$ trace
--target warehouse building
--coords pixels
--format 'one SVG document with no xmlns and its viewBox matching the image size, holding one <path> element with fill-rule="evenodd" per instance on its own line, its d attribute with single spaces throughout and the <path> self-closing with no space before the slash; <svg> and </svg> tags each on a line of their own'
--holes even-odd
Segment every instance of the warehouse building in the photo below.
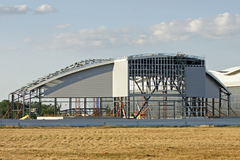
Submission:
<svg viewBox="0 0 240 160">
<path fill-rule="evenodd" d="M 227 88 L 231 93 L 230 102 L 230 107 L 235 111 L 231 113 L 232 117 L 234 115 L 240 115 L 240 66 L 236 67 L 234 67 L 226 69 L 221 71 L 215 71 L 211 70 L 207 71 L 209 72 L 222 82 Z"/>
<path fill-rule="evenodd" d="M 68 107 L 63 111 L 66 116 L 93 116 L 130 118 L 153 119 L 169 119 L 193 117 L 215 117 L 230 116 L 234 114 L 229 102 L 231 93 L 227 87 L 210 72 L 206 71 L 205 59 L 202 57 L 193 56 L 182 54 L 165 54 L 159 53 L 157 54 L 151 54 L 133 55 L 118 59 L 92 59 L 80 61 L 73 64 L 30 83 L 11 93 L 12 105 L 10 108 L 13 114 L 20 111 L 14 107 L 14 101 L 21 101 L 30 104 L 28 108 L 22 106 L 23 114 L 31 114 L 31 103 L 37 100 L 39 107 L 38 112 L 41 117 L 41 105 L 44 103 L 52 103 L 56 106 L 60 103 Z M 29 113 L 24 112 L 28 109 Z"/>
</svg>

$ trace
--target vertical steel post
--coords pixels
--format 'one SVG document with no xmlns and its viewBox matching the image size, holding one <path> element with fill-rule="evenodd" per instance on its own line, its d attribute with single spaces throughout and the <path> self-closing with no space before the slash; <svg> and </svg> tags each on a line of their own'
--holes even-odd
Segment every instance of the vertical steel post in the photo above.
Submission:
<svg viewBox="0 0 240 160">
<path fill-rule="evenodd" d="M 102 105 L 103 101 L 101 97 L 100 99 L 100 100 L 99 104 L 100 102 L 99 106 L 99 116 L 102 116 Z"/>
<path fill-rule="evenodd" d="M 54 116 L 56 116 L 56 112 L 57 102 L 57 98 L 54 98 Z"/>
<path fill-rule="evenodd" d="M 23 104 L 23 108 L 22 117 L 26 116 L 25 115 L 25 94 L 23 94 L 23 102 L 22 106 Z"/>
<path fill-rule="evenodd" d="M 69 98 L 69 114 L 72 115 L 72 98 Z"/>
<path fill-rule="evenodd" d="M 202 112 L 202 117 L 204 117 L 205 116 L 204 111 L 204 97 L 202 97 L 202 110 L 201 114 Z"/>
<path fill-rule="evenodd" d="M 117 107 L 116 104 L 117 104 L 116 102 L 116 98 L 114 96 L 113 100 L 113 104 L 115 104 L 112 106 L 116 106 L 113 110 L 113 115 L 117 114 L 116 113 L 117 108 L 116 110 Z"/>
<path fill-rule="evenodd" d="M 219 90 L 219 117 L 221 117 L 221 99 L 222 101 L 221 92 L 221 87 Z"/>
<path fill-rule="evenodd" d="M 128 107 L 127 105 L 128 109 L 128 114 L 126 118 L 130 118 L 130 97 L 128 95 L 127 99 L 128 97 L 127 101 L 128 99 Z"/>
<path fill-rule="evenodd" d="M 11 118 L 14 119 L 14 94 L 12 92 L 12 114 Z"/>
<path fill-rule="evenodd" d="M 86 111 L 87 101 L 86 103 L 86 98 L 84 98 L 84 116 L 86 116 L 87 112 Z"/>
<path fill-rule="evenodd" d="M 162 118 L 161 117 L 160 115 L 161 113 L 160 109 L 161 111 L 161 105 L 160 107 L 161 102 L 159 100 L 159 108 L 158 115 L 158 119 Z"/>
<path fill-rule="evenodd" d="M 174 120 L 175 118 L 175 101 L 174 103 L 173 101 L 174 105 L 173 108 L 174 106 L 174 112 L 173 110 L 174 114 Z"/>
<path fill-rule="evenodd" d="M 213 97 L 212 99 L 212 116 L 214 117 L 215 116 L 214 111 L 215 107 L 214 109 L 215 102 L 215 99 Z"/>
<path fill-rule="evenodd" d="M 39 116 L 43 116 L 41 114 L 42 109 L 41 100 L 41 87 L 38 88 L 39 92 L 39 96 L 38 94 L 39 98 Z"/>
<path fill-rule="evenodd" d="M 19 111 L 19 94 L 16 95 L 18 95 L 17 108 L 17 115 Z"/>
<path fill-rule="evenodd" d="M 205 115 L 208 116 L 208 98 L 206 98 L 205 101 Z"/>
<path fill-rule="evenodd" d="M 29 99 L 29 116 L 31 119 L 31 92 L 33 91 L 30 91 L 29 96 L 30 96 Z"/>
<path fill-rule="evenodd" d="M 133 115 L 135 111 L 136 110 L 135 107 L 135 96 L 133 96 Z"/>
<path fill-rule="evenodd" d="M 229 118 L 230 114 L 230 94 L 226 95 L 228 96 L 228 110 L 227 108 L 228 112 L 227 114 Z"/>
<path fill-rule="evenodd" d="M 188 108 L 188 97 L 186 97 L 185 104 L 185 117 L 189 117 Z"/>
</svg>

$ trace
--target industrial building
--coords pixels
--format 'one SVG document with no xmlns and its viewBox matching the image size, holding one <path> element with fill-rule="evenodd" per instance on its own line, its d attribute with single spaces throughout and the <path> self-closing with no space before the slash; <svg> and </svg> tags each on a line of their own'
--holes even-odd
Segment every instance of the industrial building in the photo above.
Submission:
<svg viewBox="0 0 240 160">
<path fill-rule="evenodd" d="M 207 71 L 209 72 L 222 82 L 227 88 L 231 93 L 230 100 L 230 105 L 231 107 L 234 111 L 236 115 L 240 115 L 240 66 L 236 67 L 234 67 L 226 69 L 221 71 L 215 71 L 211 70 Z"/>
<path fill-rule="evenodd" d="M 80 61 L 32 82 L 11 93 L 12 106 L 8 108 L 13 114 L 21 109 L 23 111 L 23 115 L 27 114 L 31 114 L 31 103 L 37 101 L 39 105 L 38 114 L 40 117 L 42 103 L 54 103 L 55 106 L 60 103 L 68 107 L 61 113 L 65 116 L 90 116 L 113 117 L 130 118 L 153 119 L 180 119 L 190 117 L 210 117 L 235 116 L 236 114 L 230 104 L 230 97 L 231 93 L 228 88 L 211 73 L 206 70 L 204 57 L 200 57 L 181 54 L 167 54 L 160 53 L 156 54 L 151 54 L 133 55 L 118 59 L 92 59 Z M 14 105 L 14 101 L 21 101 L 23 106 L 16 109 Z M 27 103 L 29 104 L 29 109 L 24 106 Z M 27 109 L 30 113 L 25 113 Z"/>
</svg>

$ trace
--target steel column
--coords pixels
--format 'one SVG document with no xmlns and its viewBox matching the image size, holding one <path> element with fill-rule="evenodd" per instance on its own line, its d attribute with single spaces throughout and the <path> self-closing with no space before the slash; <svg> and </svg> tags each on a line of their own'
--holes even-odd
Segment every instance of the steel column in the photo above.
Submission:
<svg viewBox="0 0 240 160">
<path fill-rule="evenodd" d="M 174 114 L 174 120 L 175 118 L 175 101 L 174 104 L 174 112 L 173 110 Z"/>
<path fill-rule="evenodd" d="M 72 98 L 69 98 L 69 114 L 72 115 Z"/>
<path fill-rule="evenodd" d="M 87 103 L 86 105 L 87 101 L 86 103 L 86 98 L 84 98 L 84 115 L 85 117 L 87 113 L 86 111 Z"/>
<path fill-rule="evenodd" d="M 57 102 L 57 98 L 54 98 L 54 116 L 56 116 L 56 112 Z"/>
<path fill-rule="evenodd" d="M 38 94 L 39 98 L 39 116 L 43 116 L 41 114 L 42 109 L 41 100 L 41 88 L 42 87 L 38 88 L 39 92 L 39 96 Z"/>
<path fill-rule="evenodd" d="M 22 117 L 26 116 L 25 115 L 25 94 L 23 94 L 23 110 L 22 114 L 23 112 Z"/>
<path fill-rule="evenodd" d="M 212 98 L 212 116 L 214 117 L 215 116 L 214 111 L 215 107 L 214 109 L 215 104 L 215 100 L 216 99 Z"/>
<path fill-rule="evenodd" d="M 29 96 L 30 96 L 29 101 L 29 116 L 31 119 L 31 92 L 33 91 L 30 91 Z"/>
<path fill-rule="evenodd" d="M 128 109 L 128 114 L 127 115 L 129 116 L 125 118 L 130 118 L 130 97 L 126 97 L 128 98 L 128 107 L 127 105 Z"/>
<path fill-rule="evenodd" d="M 222 98 L 221 93 L 221 87 L 219 90 L 219 117 L 221 117 L 221 102 Z"/>
<path fill-rule="evenodd" d="M 206 98 L 205 101 L 205 116 L 208 116 L 208 98 Z"/>
<path fill-rule="evenodd" d="M 227 114 L 229 118 L 230 114 L 230 95 L 229 94 L 227 95 L 228 101 L 228 106 L 227 111 L 228 113 Z"/>
<path fill-rule="evenodd" d="M 102 116 L 102 104 L 103 106 L 102 102 L 103 104 L 102 100 L 103 102 L 102 98 L 99 98 L 100 101 L 99 104 L 100 102 L 99 107 L 99 116 Z"/>
<path fill-rule="evenodd" d="M 11 118 L 14 119 L 14 108 L 15 110 L 14 103 L 14 94 L 12 94 L 12 114 Z"/>
</svg>

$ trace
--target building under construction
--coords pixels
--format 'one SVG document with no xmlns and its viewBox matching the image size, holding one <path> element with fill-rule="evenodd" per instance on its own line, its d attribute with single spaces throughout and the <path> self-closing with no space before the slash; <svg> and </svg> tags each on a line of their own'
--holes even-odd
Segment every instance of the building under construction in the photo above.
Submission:
<svg viewBox="0 0 240 160">
<path fill-rule="evenodd" d="M 9 94 L 13 105 L 8 108 L 11 113 L 13 118 L 16 111 L 19 115 L 21 109 L 23 116 L 29 114 L 33 114 L 31 107 L 32 102 L 38 103 L 37 115 L 41 116 L 41 108 L 42 104 L 54 104 L 55 108 L 59 104 L 66 107 L 60 113 L 65 116 L 93 116 L 131 118 L 154 119 L 171 119 L 191 117 L 211 117 L 232 116 L 236 115 L 230 105 L 230 92 L 216 77 L 206 70 L 204 58 L 182 54 L 158 54 L 133 55 L 120 59 L 90 59 L 77 62 L 60 70 L 38 79 Z M 23 106 L 16 106 L 15 101 L 21 102 Z M 27 102 L 29 107 L 24 107 Z M 60 114 L 55 111 L 54 114 Z"/>
</svg>

